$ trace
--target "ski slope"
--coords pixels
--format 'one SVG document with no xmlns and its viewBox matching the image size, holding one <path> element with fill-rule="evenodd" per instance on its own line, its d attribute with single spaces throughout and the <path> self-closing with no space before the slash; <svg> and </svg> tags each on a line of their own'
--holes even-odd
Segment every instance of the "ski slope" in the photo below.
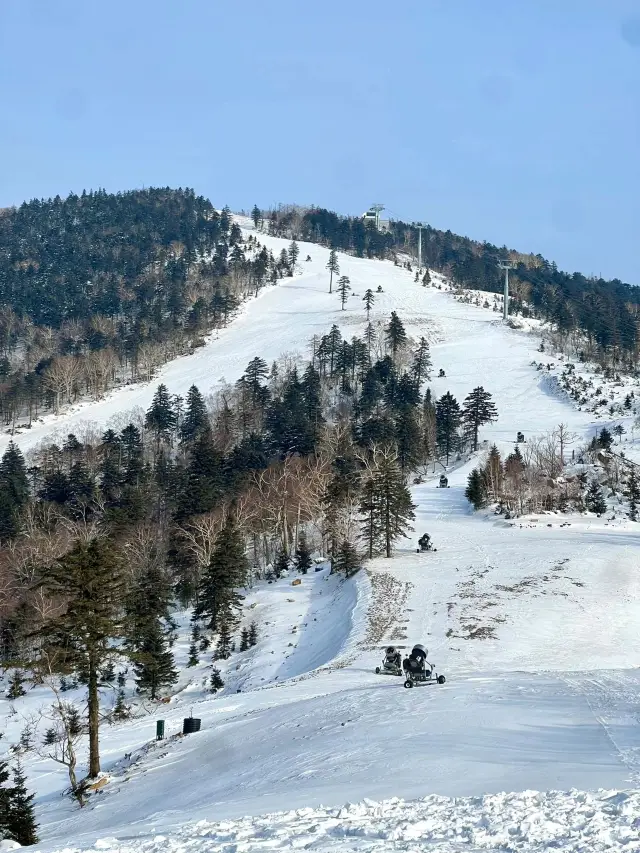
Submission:
<svg viewBox="0 0 640 853">
<path fill-rule="evenodd" d="M 594 429 L 591 421 L 552 395 L 529 364 L 536 355 L 536 339 L 505 329 L 496 315 L 474 306 L 454 302 L 449 293 L 414 283 L 412 274 L 388 261 L 360 259 L 339 253 L 340 274 L 350 277 L 352 290 L 344 312 L 337 293 L 329 294 L 328 250 L 314 244 L 300 243 L 298 273 L 262 290 L 257 298 L 247 301 L 229 327 L 212 333 L 204 346 L 163 366 L 152 381 L 116 389 L 102 401 L 81 403 L 58 415 L 48 415 L 40 422 L 12 437 L 24 451 L 52 435 L 80 432 L 88 423 L 103 428 L 112 418 L 137 408 L 148 409 L 158 383 L 166 384 L 171 393 L 184 395 L 193 383 L 205 394 L 218 386 L 221 381 L 236 382 L 252 358 L 258 355 L 270 363 L 285 353 L 297 353 L 306 359 L 312 336 L 326 334 L 335 323 L 345 337 L 362 334 L 366 321 L 362 298 L 366 289 L 371 287 L 377 297 L 371 315 L 373 324 L 386 324 L 392 310 L 398 312 L 410 335 L 427 337 L 431 344 L 434 375 L 431 385 L 435 397 L 448 390 L 461 400 L 479 382 L 492 392 L 500 407 L 500 420 L 486 431 L 485 437 L 511 446 L 518 428 L 537 434 L 564 420 L 581 433 Z M 258 233 L 257 238 L 277 256 L 290 242 Z M 0 435 L 0 453 L 12 436 Z M 443 380 L 436 377 L 440 367 L 447 373 Z M 241 218 L 247 235 L 250 222 Z M 434 283 L 443 280 L 433 273 Z M 375 293 L 379 285 L 384 292 Z"/>
<path fill-rule="evenodd" d="M 296 848 L 356 850 L 638 850 L 637 793 L 614 793 L 638 787 L 640 768 L 640 581 L 637 524 L 549 514 L 509 524 L 485 513 L 472 514 L 463 492 L 473 460 L 451 471 L 448 490 L 435 488 L 439 471 L 412 491 L 418 508 L 414 535 L 400 546 L 393 560 L 374 560 L 363 574 L 331 590 L 330 604 L 319 604 L 322 576 L 303 582 L 305 600 L 298 609 L 288 579 L 254 595 L 273 631 L 270 640 L 280 659 L 276 666 L 268 646 L 241 660 L 236 678 L 222 696 L 202 699 L 185 691 L 159 710 L 173 736 L 190 710 L 203 721 L 201 733 L 153 744 L 154 715 L 105 729 L 105 765 L 111 780 L 81 813 L 60 798 L 65 781 L 44 759 L 28 764 L 29 777 L 37 789 L 44 850 L 168 851 L 251 851 Z M 518 429 L 533 437 L 564 423 L 583 439 L 594 434 L 593 414 L 572 408 L 531 365 L 538 341 L 533 336 L 504 327 L 492 312 L 455 301 L 447 291 L 414 283 L 412 274 L 390 263 L 339 256 L 341 272 L 351 278 L 352 294 L 343 312 L 337 295 L 328 293 L 327 249 L 301 243 L 299 274 L 265 290 L 198 352 L 164 366 L 155 382 L 118 391 L 106 399 L 51 418 L 15 438 L 25 450 L 54 433 L 80 432 L 90 422 L 102 427 L 124 410 L 148 406 L 159 381 L 181 395 L 194 383 L 206 394 L 222 379 L 234 382 L 256 354 L 271 362 L 285 352 L 306 354 L 309 339 L 337 324 L 344 335 L 361 334 L 365 324 L 362 295 L 381 284 L 371 319 L 382 324 L 395 309 L 411 335 L 430 339 L 434 369 L 433 396 L 450 391 L 460 400 L 479 383 L 494 395 L 500 419 L 482 430 L 482 437 L 509 452 Z M 443 686 L 403 690 L 402 680 L 373 674 L 385 644 L 424 643 L 448 682 Z M 417 555 L 416 540 L 427 529 L 438 552 Z M 258 234 L 258 239 L 278 253 L 288 242 Z M 340 811 L 341 805 L 366 799 L 377 801 Z M 289 648 L 292 620 L 296 623 L 295 653 Z M 498 795 L 532 790 L 557 793 Z"/>
</svg>

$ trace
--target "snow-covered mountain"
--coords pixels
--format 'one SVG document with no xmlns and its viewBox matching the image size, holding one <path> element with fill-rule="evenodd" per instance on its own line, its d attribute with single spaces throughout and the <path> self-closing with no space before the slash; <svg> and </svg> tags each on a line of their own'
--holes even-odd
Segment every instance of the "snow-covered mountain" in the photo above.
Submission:
<svg viewBox="0 0 640 853">
<path fill-rule="evenodd" d="M 449 475 L 449 489 L 437 489 L 438 471 L 412 490 L 417 509 L 414 537 L 400 545 L 393 560 L 375 559 L 354 579 L 339 582 L 321 569 L 293 588 L 289 577 L 251 593 L 270 629 L 256 649 L 244 657 L 223 696 L 204 698 L 183 691 L 153 714 L 104 728 L 104 765 L 111 779 L 81 812 L 61 797 L 65 779 L 43 758 L 28 762 L 29 780 L 37 789 L 43 851 L 254 851 L 271 849 L 356 850 L 640 850 L 637 791 L 640 768 L 639 661 L 640 595 L 637 524 L 549 514 L 514 522 L 471 511 L 463 491 L 474 460 L 463 461 Z M 371 320 L 383 322 L 396 310 L 411 335 L 429 338 L 435 372 L 431 385 L 435 397 L 449 390 L 460 399 L 480 383 L 494 396 L 500 418 L 483 429 L 482 438 L 509 452 L 519 430 L 533 437 L 564 423 L 582 439 L 594 435 L 594 414 L 576 409 L 532 366 L 539 340 L 531 331 L 506 328 L 492 310 L 456 301 L 441 278 L 433 274 L 434 286 L 422 287 L 407 270 L 392 264 L 339 255 L 341 273 L 350 276 L 352 293 L 343 312 L 337 294 L 328 294 L 327 249 L 300 243 L 299 272 L 246 304 L 235 321 L 192 355 L 167 364 L 150 385 L 133 386 L 40 423 L 14 438 L 25 451 L 53 433 L 81 432 L 83 423 L 107 424 L 123 410 L 148 406 L 159 381 L 182 395 L 194 383 L 206 394 L 221 380 L 236 381 L 256 354 L 270 362 L 285 352 L 307 354 L 310 337 L 325 334 L 334 322 L 348 338 L 364 329 L 364 290 L 378 291 Z M 425 644 L 446 684 L 405 691 L 401 680 L 374 674 L 385 645 Z M 0 701 L 0 716 L 14 736 L 40 702 L 36 691 L 15 703 Z M 202 731 L 184 738 L 176 736 L 189 712 L 202 719 Z M 416 538 L 427 529 L 438 551 L 416 554 Z M 279 253 L 288 241 L 257 234 L 261 243 Z M 166 719 L 167 740 L 154 743 L 155 718 Z"/>
</svg>

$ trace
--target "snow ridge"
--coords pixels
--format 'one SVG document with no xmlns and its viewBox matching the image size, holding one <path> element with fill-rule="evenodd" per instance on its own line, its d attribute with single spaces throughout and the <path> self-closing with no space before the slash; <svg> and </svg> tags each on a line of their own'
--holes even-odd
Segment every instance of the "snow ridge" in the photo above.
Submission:
<svg viewBox="0 0 640 853">
<path fill-rule="evenodd" d="M 640 793 L 600 791 L 590 793 L 574 791 L 538 793 L 538 792 L 507 793 L 471 798 L 453 798 L 430 796 L 413 802 L 395 798 L 378 802 L 367 800 L 338 809 L 307 808 L 230 821 L 211 822 L 201 821 L 183 827 L 174 833 L 123 842 L 106 838 L 98 840 L 92 848 L 66 848 L 64 853 L 89 853 L 89 849 L 113 853 L 204 853 L 258 853 L 269 850 L 356 851 L 370 853 L 415 850 L 436 850 L 440 853 L 452 853 L 496 850 L 532 853 L 559 849 L 567 853 L 635 851 L 640 850 Z"/>
</svg>

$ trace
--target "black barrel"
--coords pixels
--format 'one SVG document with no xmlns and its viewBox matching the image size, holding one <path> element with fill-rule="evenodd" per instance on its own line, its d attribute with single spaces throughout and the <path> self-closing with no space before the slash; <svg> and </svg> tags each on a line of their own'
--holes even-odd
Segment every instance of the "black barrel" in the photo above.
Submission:
<svg viewBox="0 0 640 853">
<path fill-rule="evenodd" d="M 183 723 L 183 734 L 189 734 L 194 733 L 200 731 L 201 723 L 201 718 L 196 718 L 191 717 L 189 718 L 184 718 Z"/>
</svg>

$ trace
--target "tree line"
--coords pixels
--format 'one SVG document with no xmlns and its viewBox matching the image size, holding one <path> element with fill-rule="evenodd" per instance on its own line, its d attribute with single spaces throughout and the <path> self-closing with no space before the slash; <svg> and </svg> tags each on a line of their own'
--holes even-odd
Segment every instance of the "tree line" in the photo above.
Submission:
<svg viewBox="0 0 640 853">
<path fill-rule="evenodd" d="M 101 191 L 32 201 L 0 214 L 0 418 L 8 428 L 29 427 L 34 419 L 86 396 L 97 400 L 117 384 L 150 380 L 159 365 L 204 344 L 204 334 L 227 323 L 242 300 L 254 295 L 264 286 L 293 273 L 297 258 L 296 245 L 276 257 L 252 236 L 245 242 L 227 207 L 218 213 L 208 201 L 191 191 L 165 188 L 111 194 Z"/>
<path fill-rule="evenodd" d="M 537 254 L 523 253 L 465 237 L 424 225 L 422 229 L 422 259 L 424 265 L 445 275 L 457 285 L 499 294 L 503 288 L 503 274 L 497 263 L 506 259 L 516 264 L 510 275 L 510 312 L 517 315 L 537 317 L 549 322 L 562 338 L 576 337 L 576 353 L 586 359 L 587 352 L 615 368 L 635 369 L 638 364 L 640 339 L 637 320 L 640 307 L 640 292 L 637 287 L 615 279 L 611 280 L 560 271 L 554 263 Z M 387 232 L 378 232 L 372 223 L 365 224 L 360 218 L 341 216 L 322 208 L 283 207 L 263 214 L 255 205 L 253 219 L 273 235 L 318 243 L 359 257 L 392 258 L 403 252 L 417 258 L 418 230 L 414 225 L 399 221 L 392 221 Z"/>
</svg>

